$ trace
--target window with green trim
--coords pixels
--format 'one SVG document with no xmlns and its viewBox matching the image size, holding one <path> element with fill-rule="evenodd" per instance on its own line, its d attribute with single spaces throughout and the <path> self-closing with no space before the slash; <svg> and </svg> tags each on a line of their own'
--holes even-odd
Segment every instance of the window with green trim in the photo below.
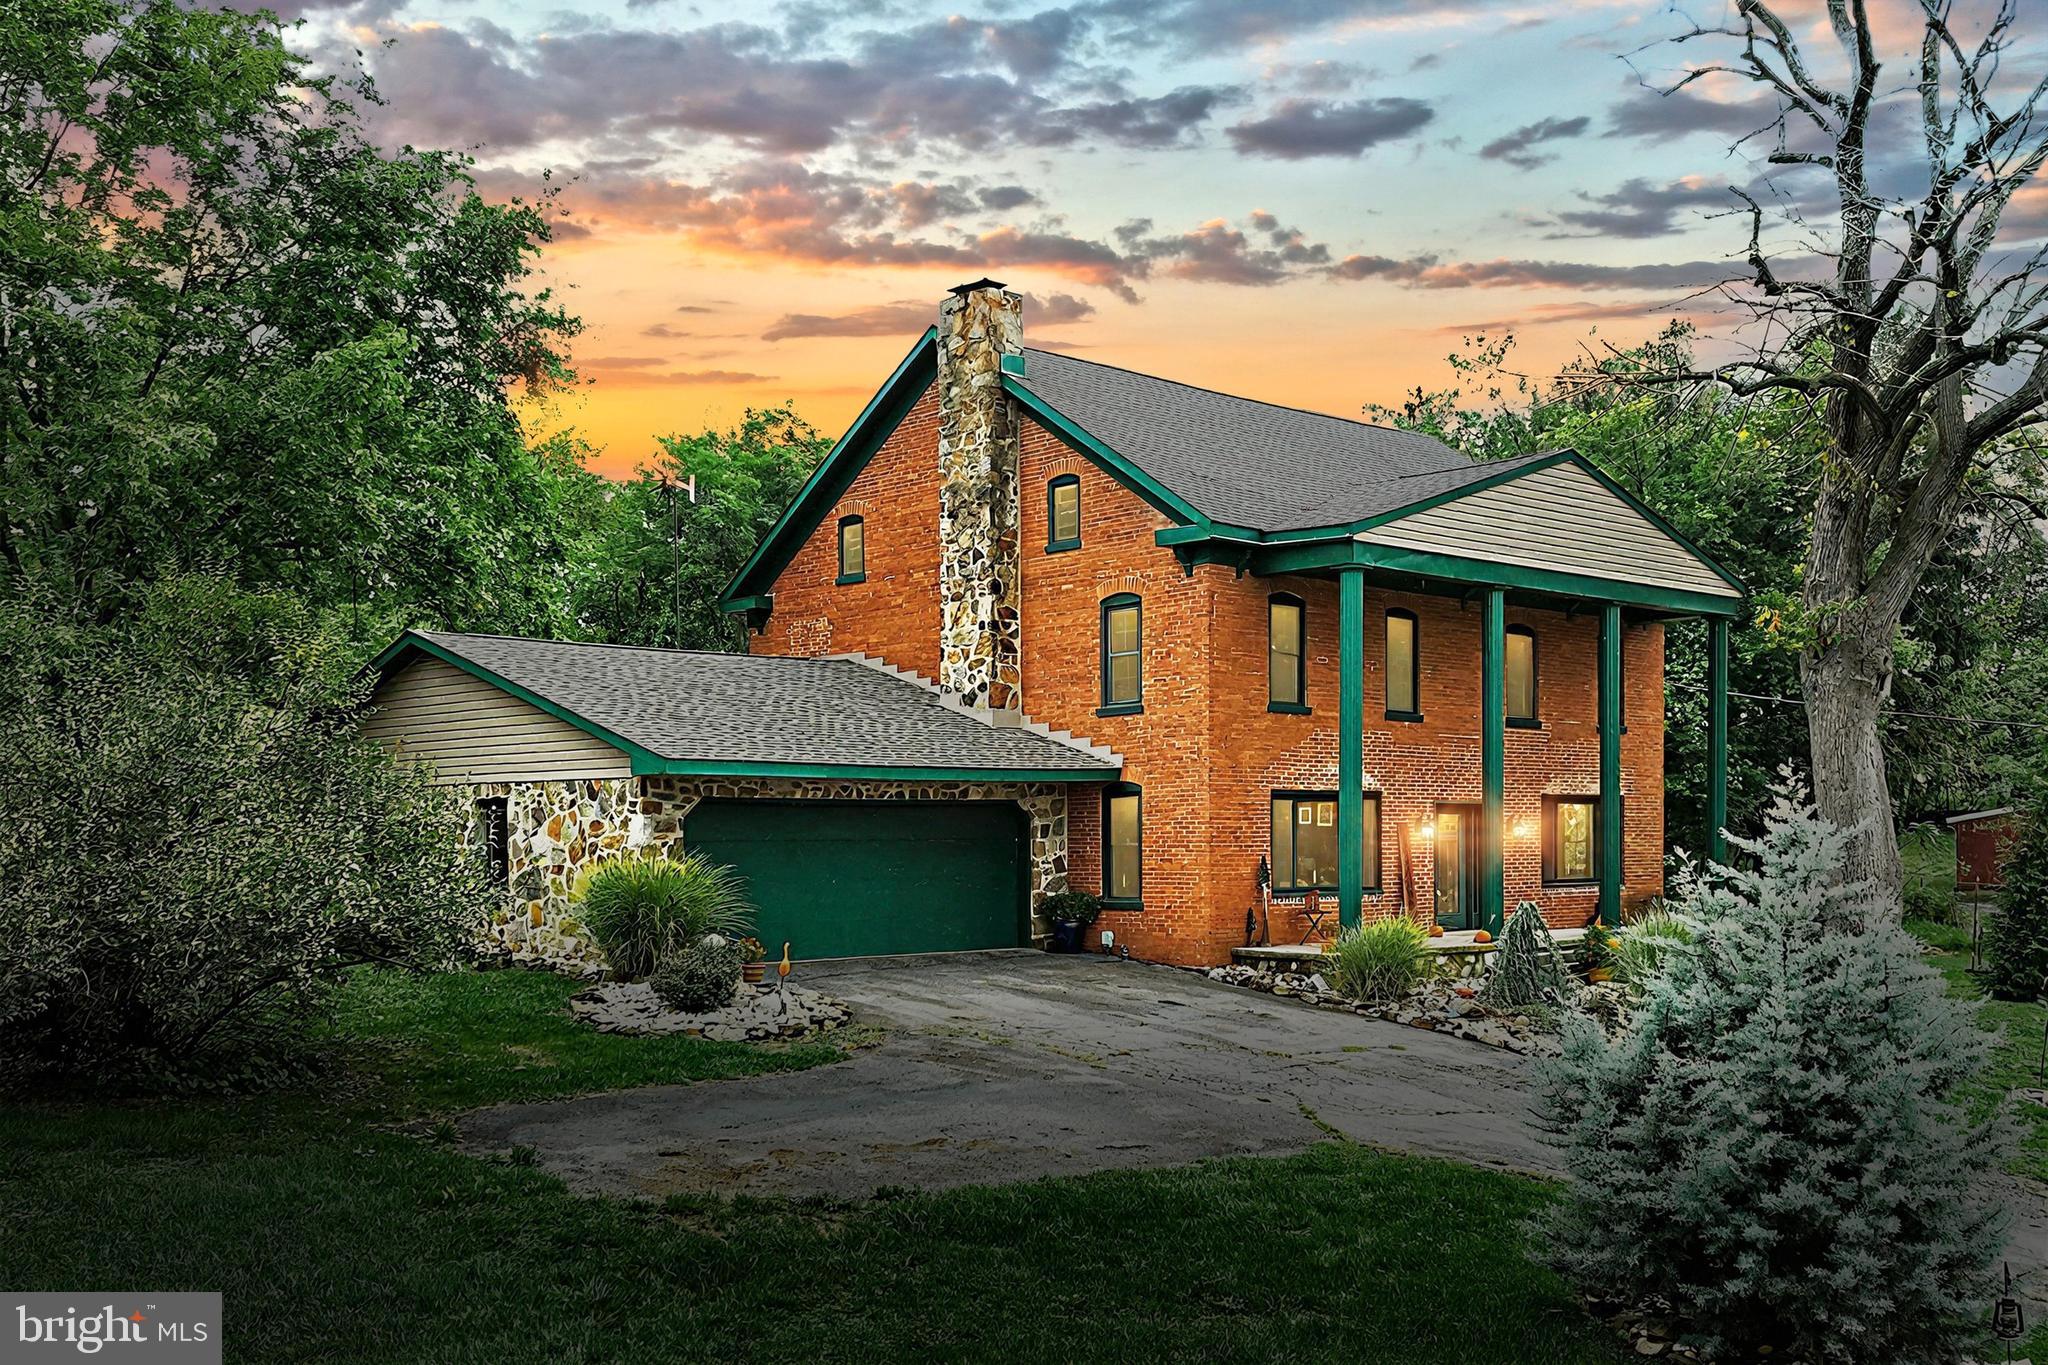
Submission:
<svg viewBox="0 0 2048 1365">
<path fill-rule="evenodd" d="M 1103 897 L 1109 904 L 1130 907 L 1139 903 L 1142 892 L 1142 795 L 1139 786 L 1120 783 L 1105 787 L 1102 808 Z"/>
<path fill-rule="evenodd" d="M 1420 719 L 1419 688 L 1420 659 L 1419 652 L 1419 624 L 1415 613 L 1404 609 L 1391 609 L 1386 615 L 1385 675 L 1386 697 L 1385 709 L 1389 719 Z"/>
<path fill-rule="evenodd" d="M 1113 713 L 1142 710 L 1143 697 L 1142 660 L 1142 608 L 1140 598 L 1131 594 L 1119 594 L 1103 600 L 1101 611 L 1101 683 L 1102 709 Z"/>
<path fill-rule="evenodd" d="M 1327 792 L 1275 792 L 1271 808 L 1271 866 L 1275 893 L 1338 890 L 1339 844 L 1337 829 L 1338 795 Z M 1380 885 L 1380 796 L 1374 792 L 1364 796 L 1364 816 L 1361 833 L 1362 871 L 1366 890 L 1377 890 Z"/>
<path fill-rule="evenodd" d="M 864 582 L 864 522 L 862 517 L 853 515 L 842 518 L 838 525 L 838 584 Z"/>
<path fill-rule="evenodd" d="M 1505 699 L 1506 717 L 1509 722 L 1532 726 L 1537 723 L 1537 667 L 1536 638 L 1533 630 L 1525 626 L 1507 627 L 1504 638 L 1505 654 Z"/>
<path fill-rule="evenodd" d="M 1076 475 L 1062 475 L 1049 481 L 1047 493 L 1048 531 L 1047 551 L 1052 552 L 1077 548 L 1081 545 L 1080 483 Z"/>
<path fill-rule="evenodd" d="M 1584 884 L 1598 881 L 1597 850 L 1599 801 L 1597 797 L 1545 797 L 1542 878 L 1546 884 Z"/>
<path fill-rule="evenodd" d="M 1269 707 L 1286 710 L 1306 709 L 1305 684 L 1305 606 L 1300 598 L 1283 592 L 1269 596 Z"/>
</svg>

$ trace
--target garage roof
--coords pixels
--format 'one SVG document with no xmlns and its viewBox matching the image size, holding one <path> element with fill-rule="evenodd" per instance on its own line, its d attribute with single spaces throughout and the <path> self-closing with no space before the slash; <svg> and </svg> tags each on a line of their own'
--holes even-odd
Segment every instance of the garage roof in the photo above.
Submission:
<svg viewBox="0 0 2048 1365">
<path fill-rule="evenodd" d="M 507 636 L 411 631 L 380 656 L 373 667 L 387 674 L 420 654 L 440 658 L 628 752 L 636 773 L 1032 781 L 1108 781 L 1119 775 L 1120 762 L 1105 750 L 1031 726 L 999 726 L 946 701 L 931 687 L 853 659 L 807 659 L 538 640 Z"/>
</svg>

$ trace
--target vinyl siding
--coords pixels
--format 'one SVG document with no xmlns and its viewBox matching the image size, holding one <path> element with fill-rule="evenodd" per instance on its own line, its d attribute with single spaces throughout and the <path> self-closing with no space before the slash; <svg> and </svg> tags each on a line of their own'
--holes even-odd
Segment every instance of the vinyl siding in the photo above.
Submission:
<svg viewBox="0 0 2048 1365">
<path fill-rule="evenodd" d="M 1518 566 L 1582 574 L 1629 583 L 1672 588 L 1736 598 L 1740 594 L 1698 558 L 1580 467 L 1561 463 L 1358 534 L 1359 541 Z"/>
<path fill-rule="evenodd" d="M 425 657 L 383 682 L 371 699 L 374 710 L 363 725 L 365 735 L 394 746 L 401 756 L 434 764 L 437 782 L 443 785 L 630 777 L 630 758 L 624 752 L 442 660 Z"/>
</svg>

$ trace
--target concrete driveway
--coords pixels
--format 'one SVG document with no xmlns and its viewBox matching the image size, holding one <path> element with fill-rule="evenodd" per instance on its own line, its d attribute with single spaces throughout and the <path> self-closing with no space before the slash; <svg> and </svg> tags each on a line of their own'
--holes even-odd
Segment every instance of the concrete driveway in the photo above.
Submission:
<svg viewBox="0 0 2048 1365">
<path fill-rule="evenodd" d="M 802 967 L 803 980 L 851 1003 L 857 1021 L 883 1026 L 883 1041 L 843 1062 L 802 1072 L 484 1109 L 461 1122 L 464 1143 L 475 1148 L 533 1147 L 542 1165 L 587 1192 L 658 1195 L 681 1190 L 864 1198 L 885 1185 L 933 1189 L 1115 1168 L 1175 1165 L 1214 1155 L 1293 1153 L 1331 1135 L 1503 1169 L 1546 1171 L 1556 1166 L 1530 1125 L 1527 1060 L 1478 1045 L 1213 983 L 1188 972 L 1098 958 L 998 952 L 839 962 Z"/>
</svg>

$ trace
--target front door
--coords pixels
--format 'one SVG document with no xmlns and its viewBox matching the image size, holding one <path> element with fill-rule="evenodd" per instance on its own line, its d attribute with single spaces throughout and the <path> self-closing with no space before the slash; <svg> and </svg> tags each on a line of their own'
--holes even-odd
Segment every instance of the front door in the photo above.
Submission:
<svg viewBox="0 0 2048 1365">
<path fill-rule="evenodd" d="M 1466 805 L 1439 805 L 1435 817 L 1435 914 L 1437 923 L 1447 930 L 1469 930 L 1478 928 L 1477 862 L 1476 849 L 1479 807 Z"/>
</svg>

